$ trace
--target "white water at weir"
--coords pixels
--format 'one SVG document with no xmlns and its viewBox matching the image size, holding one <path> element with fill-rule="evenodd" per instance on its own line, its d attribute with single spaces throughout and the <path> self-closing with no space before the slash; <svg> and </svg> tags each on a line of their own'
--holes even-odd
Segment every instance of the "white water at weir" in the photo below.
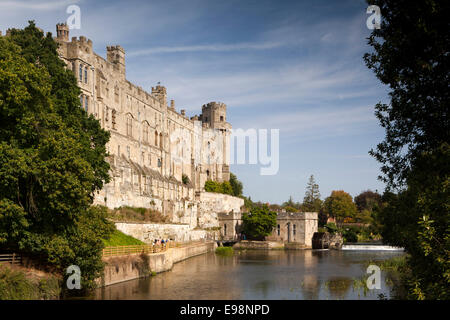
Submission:
<svg viewBox="0 0 450 320">
<path fill-rule="evenodd" d="M 404 248 L 384 245 L 372 244 L 347 244 L 349 245 L 344 245 L 342 246 L 342 250 L 358 250 L 365 251 L 369 250 L 378 251 L 404 251 Z"/>
</svg>

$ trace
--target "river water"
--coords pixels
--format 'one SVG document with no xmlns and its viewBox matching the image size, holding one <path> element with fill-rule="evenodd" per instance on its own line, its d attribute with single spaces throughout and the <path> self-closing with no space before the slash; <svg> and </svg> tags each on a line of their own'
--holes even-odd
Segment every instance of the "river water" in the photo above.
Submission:
<svg viewBox="0 0 450 320">
<path fill-rule="evenodd" d="M 378 299 L 380 293 L 387 298 L 391 297 L 390 287 L 386 281 L 386 273 L 381 270 L 381 289 L 364 290 L 360 285 L 366 281 L 356 281 L 365 277 L 367 268 L 366 261 L 379 261 L 402 255 L 402 252 L 382 251 L 348 251 L 326 250 L 248 250 L 240 252 L 236 250 L 234 256 L 219 256 L 214 253 L 209 253 L 191 258 L 176 264 L 171 271 L 165 272 L 149 278 L 133 280 L 98 289 L 90 299 L 156 299 L 160 300 L 175 299 L 187 300 L 194 299 L 249 299 L 253 300 L 272 299 Z"/>
</svg>

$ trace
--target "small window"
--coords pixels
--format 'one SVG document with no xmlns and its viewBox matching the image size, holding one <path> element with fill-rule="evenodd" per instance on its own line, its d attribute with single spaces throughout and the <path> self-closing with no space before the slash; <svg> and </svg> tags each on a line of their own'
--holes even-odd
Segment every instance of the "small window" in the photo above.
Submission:
<svg viewBox="0 0 450 320">
<path fill-rule="evenodd" d="M 118 145 L 117 153 L 120 158 L 120 145 Z"/>
<path fill-rule="evenodd" d="M 227 234 L 227 226 L 228 225 L 224 224 L 224 236 L 228 235 Z"/>
<path fill-rule="evenodd" d="M 84 73 L 84 81 L 86 85 L 88 83 L 87 76 L 87 69 L 85 66 Z"/>
<path fill-rule="evenodd" d="M 114 110 L 113 109 L 111 113 L 112 123 L 112 129 L 116 129 L 115 125 L 116 123 L 116 111 Z"/>
<path fill-rule="evenodd" d="M 159 157 L 158 159 L 158 167 L 161 167 L 162 165 L 161 159 Z"/>
<path fill-rule="evenodd" d="M 129 159 L 130 157 L 130 148 L 131 147 L 127 146 L 127 155 Z"/>
<path fill-rule="evenodd" d="M 83 107 L 84 101 L 83 95 L 81 95 L 80 98 L 80 103 L 81 107 Z"/>
<path fill-rule="evenodd" d="M 223 122 L 224 121 L 224 117 L 222 116 L 220 116 L 220 121 Z"/>
<path fill-rule="evenodd" d="M 293 228 L 293 235 L 296 235 L 296 226 L 294 223 Z"/>
<path fill-rule="evenodd" d="M 85 96 L 85 111 L 88 112 L 88 98 L 89 97 Z"/>
<path fill-rule="evenodd" d="M 277 235 L 280 236 L 280 226 L 278 223 L 277 228 Z"/>
<path fill-rule="evenodd" d="M 83 69 L 81 63 L 79 66 L 79 81 L 82 81 L 83 73 Z"/>
</svg>

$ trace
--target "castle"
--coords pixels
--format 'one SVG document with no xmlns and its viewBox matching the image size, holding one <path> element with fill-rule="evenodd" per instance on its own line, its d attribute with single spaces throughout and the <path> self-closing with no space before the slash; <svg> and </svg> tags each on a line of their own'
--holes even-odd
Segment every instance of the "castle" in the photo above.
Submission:
<svg viewBox="0 0 450 320">
<path fill-rule="evenodd" d="M 210 227 L 218 225 L 217 212 L 239 212 L 243 203 L 242 199 L 222 194 L 204 193 L 204 184 L 208 179 L 220 182 L 229 180 L 229 139 L 231 126 L 226 120 L 226 104 L 213 102 L 203 105 L 201 115 L 188 118 L 184 110 L 176 111 L 174 99 L 168 105 L 166 87 L 159 85 L 152 87 L 150 93 L 126 80 L 125 50 L 119 45 L 107 47 L 107 55 L 106 59 L 93 52 L 93 42 L 82 36 L 69 40 L 69 27 L 65 24 L 57 24 L 55 40 L 59 43 L 58 51 L 61 58 L 74 73 L 81 91 L 80 102 L 88 114 L 92 114 L 111 135 L 107 148 L 109 155 L 108 159 L 111 169 L 111 181 L 100 191 L 96 194 L 94 203 L 113 208 L 124 206 L 143 207 L 155 209 L 170 217 L 171 222 L 188 224 L 192 227 Z"/>
</svg>

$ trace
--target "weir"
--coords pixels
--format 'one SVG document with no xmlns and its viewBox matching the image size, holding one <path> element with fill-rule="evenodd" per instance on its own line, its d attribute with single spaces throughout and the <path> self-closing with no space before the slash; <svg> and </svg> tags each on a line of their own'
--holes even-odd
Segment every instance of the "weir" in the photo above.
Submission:
<svg viewBox="0 0 450 320">
<path fill-rule="evenodd" d="M 351 250 L 370 251 L 404 251 L 404 248 L 385 245 L 379 244 L 347 244 L 342 246 L 342 250 Z"/>
</svg>

